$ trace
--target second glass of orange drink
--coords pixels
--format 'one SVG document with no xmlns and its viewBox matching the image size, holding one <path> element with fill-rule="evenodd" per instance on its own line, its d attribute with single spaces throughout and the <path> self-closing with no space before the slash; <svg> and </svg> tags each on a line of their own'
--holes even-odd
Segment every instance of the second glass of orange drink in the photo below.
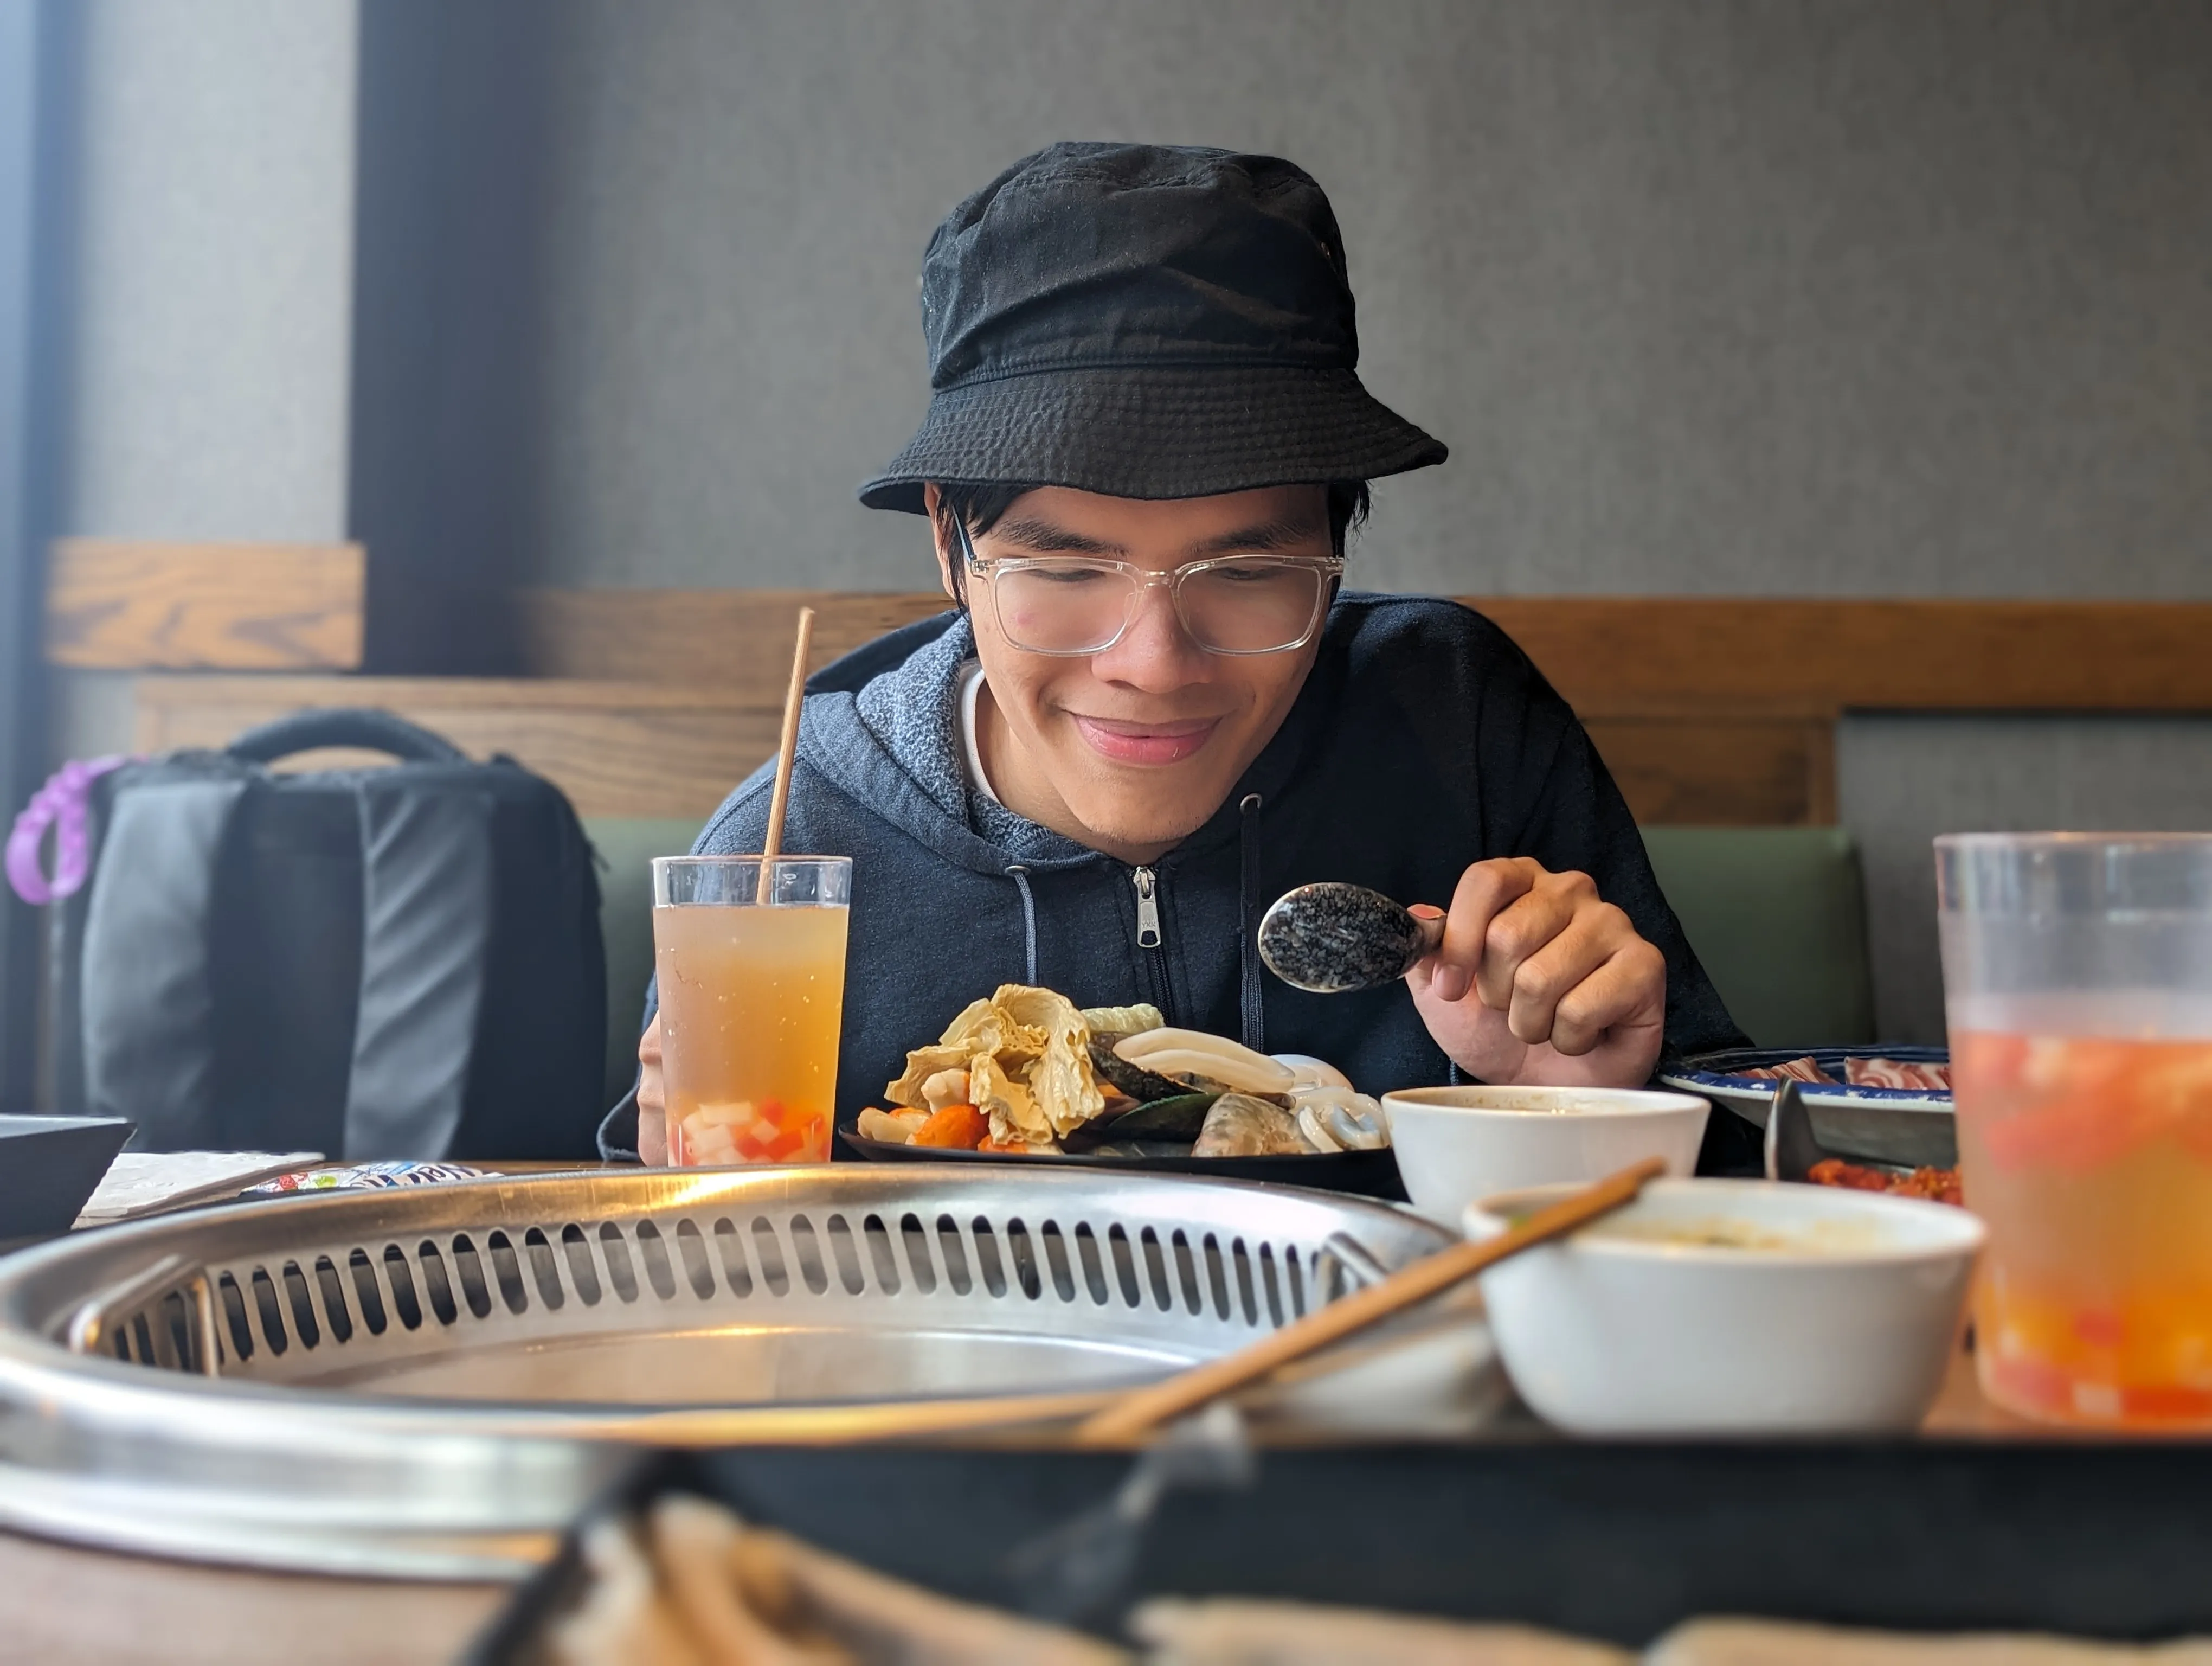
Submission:
<svg viewBox="0 0 2212 1666">
<path fill-rule="evenodd" d="M 851 873 L 848 857 L 771 858 L 763 885 L 759 856 L 657 858 L 653 862 L 653 928 L 670 1162 L 682 1166 L 830 1161 L 842 1003 Z"/>
<path fill-rule="evenodd" d="M 1975 1302 L 1977 1364 L 1985 1393 L 2002 1406 L 2046 1420 L 2121 1429 L 2212 1429 L 2212 836 L 1971 835 L 1938 839 L 1939 910 L 1965 1201 L 1990 1228 Z"/>
</svg>

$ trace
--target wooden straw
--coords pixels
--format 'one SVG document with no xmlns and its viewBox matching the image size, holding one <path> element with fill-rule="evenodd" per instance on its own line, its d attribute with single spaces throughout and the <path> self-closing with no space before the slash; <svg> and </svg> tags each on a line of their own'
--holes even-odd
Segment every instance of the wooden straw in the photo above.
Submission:
<svg viewBox="0 0 2212 1666">
<path fill-rule="evenodd" d="M 756 903 L 764 906 L 771 903 L 773 868 L 781 850 L 803 701 L 815 610 L 803 606 L 799 612 L 794 655 L 784 710 L 773 793 L 758 873 Z"/>
<path fill-rule="evenodd" d="M 1164 1421 L 1188 1414 L 1224 1394 L 1249 1385 L 1282 1365 L 1340 1341 L 1535 1244 L 1557 1237 L 1634 1200 L 1647 1182 L 1665 1171 L 1663 1160 L 1654 1158 L 1625 1169 L 1529 1216 L 1501 1236 L 1460 1244 L 1414 1262 L 1380 1282 L 1337 1300 L 1243 1349 L 1124 1395 L 1079 1426 L 1074 1438 L 1082 1445 L 1121 1444 L 1136 1439 Z"/>
</svg>

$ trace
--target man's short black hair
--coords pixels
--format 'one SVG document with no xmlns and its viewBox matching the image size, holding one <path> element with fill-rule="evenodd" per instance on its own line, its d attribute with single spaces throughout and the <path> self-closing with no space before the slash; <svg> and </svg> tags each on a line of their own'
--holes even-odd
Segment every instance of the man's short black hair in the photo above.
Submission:
<svg viewBox="0 0 2212 1666">
<path fill-rule="evenodd" d="M 1022 484 L 993 483 L 989 484 L 939 484 L 938 506 L 933 519 L 941 542 L 957 550 L 958 542 L 947 515 L 964 525 L 971 537 L 987 532 L 1006 514 L 1018 499 L 1035 488 Z M 1370 509 L 1370 489 L 1366 481 L 1332 482 L 1326 486 L 1327 507 L 1333 552 L 1342 556 L 1349 532 L 1365 520 Z M 950 564 L 956 595 L 964 607 L 964 576 L 960 562 Z"/>
</svg>

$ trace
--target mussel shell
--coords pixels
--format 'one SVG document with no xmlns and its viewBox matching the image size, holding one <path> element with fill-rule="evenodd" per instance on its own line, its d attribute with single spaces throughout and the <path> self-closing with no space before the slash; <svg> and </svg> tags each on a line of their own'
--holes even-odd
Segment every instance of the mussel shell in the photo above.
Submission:
<svg viewBox="0 0 2212 1666">
<path fill-rule="evenodd" d="M 1113 1049 L 1113 1037 L 1091 1037 L 1087 1047 L 1096 1076 L 1128 1097 L 1143 1104 L 1185 1095 L 1191 1091 L 1187 1085 L 1145 1069 L 1120 1057 Z"/>
<path fill-rule="evenodd" d="M 1105 1142 L 1084 1149 L 1088 1155 L 1125 1159 L 1148 1159 L 1187 1158 L 1190 1155 L 1192 1141 L 1187 1140 L 1143 1140 Z"/>
<path fill-rule="evenodd" d="M 1318 883 L 1300 887 L 1284 895 L 1267 911 L 1258 928 L 1257 944 L 1262 960 L 1277 976 L 1295 987 L 1315 993 L 1338 993 L 1383 986 L 1401 978 L 1425 952 L 1420 924 L 1402 905 L 1375 891 L 1343 883 Z"/>
<path fill-rule="evenodd" d="M 1132 1139 L 1194 1140 L 1209 1110 L 1221 1094 L 1183 1092 L 1141 1104 L 1107 1122 L 1103 1130 L 1106 1137 L 1117 1141 Z"/>
</svg>

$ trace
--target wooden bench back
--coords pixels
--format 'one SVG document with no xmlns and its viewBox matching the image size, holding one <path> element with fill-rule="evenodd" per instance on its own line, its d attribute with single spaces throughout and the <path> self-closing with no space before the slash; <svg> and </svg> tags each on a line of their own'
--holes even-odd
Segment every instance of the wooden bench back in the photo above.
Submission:
<svg viewBox="0 0 2212 1666">
<path fill-rule="evenodd" d="M 943 609 L 937 593 L 768 591 L 525 591 L 491 599 L 498 642 L 499 676 L 407 678 L 326 675 L 360 665 L 361 551 L 262 552 L 290 581 L 240 584 L 234 564 L 253 550 L 76 543 L 58 550 L 48 623 L 52 657 L 72 666 L 301 672 L 274 675 L 144 675 L 136 679 L 139 746 L 216 744 L 252 723 L 304 705 L 380 704 L 440 729 L 474 752 L 508 751 L 562 782 L 586 815 L 702 816 L 772 749 L 796 609 L 815 605 L 817 666 L 889 629 Z M 1511 597 L 1466 599 L 1512 634 L 1582 716 L 1639 818 L 1648 824 L 1817 824 L 1836 818 L 1834 725 L 1847 710 L 2212 712 L 2212 603 Z"/>
</svg>

